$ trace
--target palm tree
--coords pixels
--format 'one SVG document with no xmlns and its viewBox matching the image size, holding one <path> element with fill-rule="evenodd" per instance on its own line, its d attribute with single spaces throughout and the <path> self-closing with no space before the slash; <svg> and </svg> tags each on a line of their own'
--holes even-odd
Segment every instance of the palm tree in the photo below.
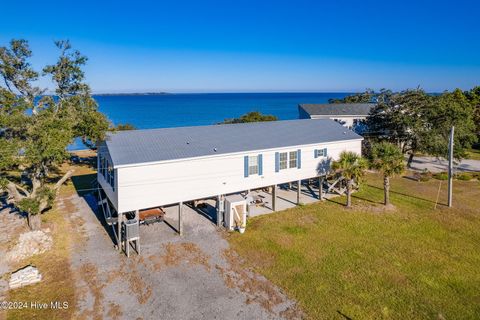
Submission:
<svg viewBox="0 0 480 320">
<path fill-rule="evenodd" d="M 386 142 L 382 142 L 373 145 L 371 155 L 372 159 L 371 162 L 371 167 L 379 171 L 383 174 L 384 180 L 384 204 L 389 206 L 390 202 L 389 192 L 390 186 L 390 178 L 394 176 L 403 172 L 405 168 L 404 157 L 400 149 L 396 145 Z"/>
<path fill-rule="evenodd" d="M 346 205 L 347 207 L 351 207 L 351 195 L 353 187 L 353 184 L 355 180 L 359 181 L 363 176 L 367 168 L 367 161 L 358 154 L 354 152 L 348 151 L 343 151 L 340 155 L 338 160 L 333 162 L 332 169 L 340 173 L 346 181 L 347 202 Z"/>
</svg>

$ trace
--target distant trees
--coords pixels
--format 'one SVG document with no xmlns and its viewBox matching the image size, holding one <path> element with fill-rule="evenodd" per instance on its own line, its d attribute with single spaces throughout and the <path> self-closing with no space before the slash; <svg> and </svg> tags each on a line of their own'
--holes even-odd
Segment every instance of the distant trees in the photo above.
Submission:
<svg viewBox="0 0 480 320">
<path fill-rule="evenodd" d="M 403 153 L 409 155 L 408 166 L 411 164 L 415 153 L 420 151 L 425 145 L 426 134 L 431 128 L 428 122 L 428 109 L 433 106 L 433 97 L 420 89 L 408 90 L 398 93 L 394 93 L 390 91 L 385 91 L 379 94 L 378 102 L 369 115 L 366 122 L 367 129 L 366 138 L 375 141 L 380 141 L 385 140 L 395 144 L 401 149 Z"/>
<path fill-rule="evenodd" d="M 355 94 L 346 96 L 346 97 L 338 99 L 336 98 L 332 98 L 328 100 L 330 104 L 347 103 L 367 103 L 374 102 L 375 98 L 377 94 L 371 89 L 366 89 L 366 91 L 362 93 Z"/>
<path fill-rule="evenodd" d="M 478 88 L 465 93 L 458 89 L 451 92 L 445 92 L 439 95 L 428 94 L 423 90 L 418 88 L 395 93 L 388 90 L 383 90 L 376 95 L 377 104 L 372 110 L 366 121 L 367 129 L 364 135 L 369 141 L 388 141 L 397 145 L 403 153 L 409 155 L 407 166 L 411 165 L 414 155 L 419 152 L 436 156 L 446 157 L 448 146 L 448 135 L 451 127 L 455 125 L 455 138 L 454 157 L 460 159 L 465 156 L 467 150 L 477 139 L 476 133 L 479 129 L 475 121 L 478 117 Z"/>
<path fill-rule="evenodd" d="M 347 151 L 343 151 L 340 155 L 338 160 L 332 163 L 332 170 L 333 170 L 342 175 L 346 183 L 346 187 L 347 201 L 346 205 L 349 209 L 351 206 L 351 196 L 353 189 L 354 183 L 355 181 L 359 182 L 364 175 L 368 166 L 367 160 L 363 158 L 358 154 L 354 152 Z"/>
<path fill-rule="evenodd" d="M 50 76 L 55 86 L 55 96 L 43 95 L 45 91 L 34 84 L 41 74 L 34 70 L 29 61 L 32 55 L 27 40 L 12 40 L 8 46 L 0 47 L 0 77 L 3 81 L 0 90 L 0 192 L 6 192 L 8 196 L 7 202 L 28 214 L 30 227 L 38 229 L 40 220 L 39 215 L 51 206 L 57 190 L 71 175 L 73 171 L 68 171 L 53 185 L 49 182 L 52 178 L 51 174 L 59 171 L 59 165 L 70 156 L 65 148 L 77 138 L 81 138 L 84 143 L 93 148 L 97 139 L 102 139 L 109 125 L 107 118 L 99 112 L 96 102 L 92 97 L 88 85 L 84 83 L 84 74 L 82 68 L 88 59 L 72 48 L 68 41 L 54 42 L 60 52 L 57 62 L 42 69 L 42 76 Z"/>
<path fill-rule="evenodd" d="M 473 106 L 474 110 L 474 116 L 473 114 L 474 121 L 476 125 L 476 131 L 477 137 L 479 137 L 480 139 L 480 86 L 477 86 L 468 91 L 464 92 L 464 94 L 471 105 Z"/>
<path fill-rule="evenodd" d="M 138 129 L 132 124 L 126 123 L 124 124 L 119 124 L 115 127 L 112 129 L 115 131 L 123 131 L 134 130 Z"/>
<path fill-rule="evenodd" d="M 276 116 L 272 115 L 265 115 L 257 111 L 253 111 L 243 115 L 238 118 L 228 119 L 226 119 L 222 122 L 218 124 L 228 124 L 239 123 L 256 122 L 275 121 L 279 119 Z"/>
<path fill-rule="evenodd" d="M 384 141 L 373 145 L 371 152 L 371 167 L 377 170 L 383 174 L 384 182 L 384 204 L 389 206 L 390 202 L 389 192 L 390 188 L 390 178 L 394 176 L 403 172 L 405 167 L 403 154 L 399 148 L 395 145 Z"/>
</svg>

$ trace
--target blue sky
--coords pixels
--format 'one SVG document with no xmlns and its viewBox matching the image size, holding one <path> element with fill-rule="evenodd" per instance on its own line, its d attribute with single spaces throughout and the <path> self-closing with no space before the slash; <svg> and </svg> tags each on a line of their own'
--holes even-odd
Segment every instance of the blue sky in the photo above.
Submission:
<svg viewBox="0 0 480 320">
<path fill-rule="evenodd" d="M 391 88 L 396 90 L 420 86 L 429 91 L 443 91 L 458 87 L 465 89 L 480 84 L 480 25 L 478 21 L 479 3 L 472 0 L 438 1 L 378 1 L 374 0 L 354 1 L 207 1 L 86 1 L 77 2 L 65 1 L 9 1 L 2 4 L 2 18 L 0 22 L 0 42 L 3 46 L 12 38 L 24 38 L 29 40 L 35 55 L 32 61 L 36 67 L 55 61 L 56 55 L 53 40 L 69 39 L 76 48 L 90 58 L 86 69 L 87 79 L 94 92 L 128 92 L 151 91 L 192 92 L 330 91 L 358 91 L 367 88 Z M 49 86 L 48 81 L 42 80 L 42 85 Z"/>
</svg>

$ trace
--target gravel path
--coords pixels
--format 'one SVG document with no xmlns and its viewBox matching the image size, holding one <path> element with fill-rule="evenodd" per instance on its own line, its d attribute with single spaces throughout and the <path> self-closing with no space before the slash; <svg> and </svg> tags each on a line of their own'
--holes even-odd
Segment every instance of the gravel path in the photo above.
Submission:
<svg viewBox="0 0 480 320">
<path fill-rule="evenodd" d="M 134 254 L 129 258 L 115 250 L 107 232 L 88 204 L 96 203 L 93 197 L 82 198 L 74 196 L 60 201 L 60 208 L 75 208 L 70 218 L 77 223 L 80 238 L 73 252 L 72 263 L 79 295 L 78 319 L 98 318 L 111 319 L 258 319 L 299 318 L 303 316 L 294 305 L 282 292 L 263 277 L 241 267 L 241 260 L 229 250 L 228 243 L 212 223 L 185 206 L 184 215 L 184 236 L 180 237 L 166 223 L 159 223 L 149 226 L 141 226 L 141 256 Z"/>
</svg>

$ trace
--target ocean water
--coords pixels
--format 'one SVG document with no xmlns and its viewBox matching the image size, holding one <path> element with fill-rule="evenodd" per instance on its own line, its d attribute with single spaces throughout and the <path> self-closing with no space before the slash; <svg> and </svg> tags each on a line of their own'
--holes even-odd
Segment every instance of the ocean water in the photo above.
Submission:
<svg viewBox="0 0 480 320">
<path fill-rule="evenodd" d="M 342 98 L 350 93 L 207 93 L 205 94 L 176 94 L 154 95 L 100 95 L 94 96 L 99 105 L 99 109 L 107 115 L 114 125 L 129 123 L 140 129 L 186 126 L 206 125 L 215 124 L 225 119 L 238 117 L 250 111 L 258 111 L 262 113 L 275 115 L 281 120 L 298 119 L 298 104 L 305 103 L 327 103 L 330 98 Z M 85 148 L 78 140 L 69 149 L 76 150 Z"/>
</svg>

